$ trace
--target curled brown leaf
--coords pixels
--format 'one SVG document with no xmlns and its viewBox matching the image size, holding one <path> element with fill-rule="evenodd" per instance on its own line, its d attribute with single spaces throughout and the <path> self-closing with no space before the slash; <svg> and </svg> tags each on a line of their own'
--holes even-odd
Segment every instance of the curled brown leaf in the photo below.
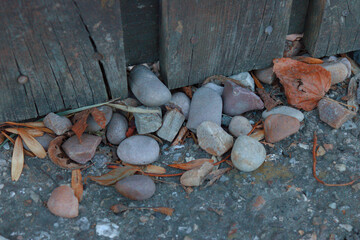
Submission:
<svg viewBox="0 0 360 240">
<path fill-rule="evenodd" d="M 86 180 L 89 179 L 101 185 L 108 186 L 114 184 L 118 181 L 128 176 L 134 175 L 137 172 L 141 172 L 141 169 L 137 167 L 129 166 L 123 166 L 125 167 L 120 167 L 116 168 L 105 174 L 100 176 L 88 176 L 83 179 L 86 184 Z"/>
<path fill-rule="evenodd" d="M 50 158 L 53 163 L 62 168 L 71 170 L 76 169 L 80 169 L 84 167 L 84 166 L 71 161 L 61 149 L 61 147 L 60 147 L 63 142 L 65 138 L 65 136 L 58 136 L 50 142 L 48 149 L 48 153 Z"/>
</svg>

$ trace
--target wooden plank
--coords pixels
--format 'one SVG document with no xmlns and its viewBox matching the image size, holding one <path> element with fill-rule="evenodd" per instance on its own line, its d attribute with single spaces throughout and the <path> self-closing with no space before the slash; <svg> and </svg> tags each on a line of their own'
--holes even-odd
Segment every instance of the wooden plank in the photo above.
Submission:
<svg viewBox="0 0 360 240">
<path fill-rule="evenodd" d="M 258 0 L 254 1 L 240 0 L 230 0 L 226 1 L 216 0 L 162 0 L 161 5 L 160 56 L 161 71 L 169 87 L 176 88 L 201 82 L 207 77 L 215 74 L 230 75 L 249 70 L 263 68 L 271 65 L 273 58 L 282 57 L 285 37 L 288 31 L 291 8 L 291 1 L 281 0 Z"/>
<path fill-rule="evenodd" d="M 91 33 L 87 31 L 76 3 L 70 0 L 58 0 L 54 1 L 40 0 L 29 1 L 23 0 L 15 1 L 0 1 L 0 19 L 1 23 L 0 30 L 0 81 L 1 85 L 0 92 L 1 97 L 0 112 L 0 121 L 10 120 L 17 121 L 43 116 L 49 112 L 52 112 L 89 105 L 107 100 L 108 96 L 101 68 L 98 59 L 94 58 L 95 51 L 90 37 Z M 103 60 L 104 73 L 125 72 L 124 59 L 122 69 L 117 65 Z M 112 55 L 118 54 L 122 45 L 115 42 L 108 45 L 107 53 L 112 51 L 108 48 L 113 47 Z M 30 81 L 22 86 L 15 81 L 20 74 L 28 76 Z M 99 20 L 108 9 L 98 8 L 94 18 Z M 121 82 L 120 88 L 115 91 L 114 96 L 125 90 Z M 113 26 L 120 26 L 117 31 L 121 32 L 121 26 L 118 22 L 113 21 Z M 114 29 L 106 28 L 110 31 L 115 31 Z M 124 77 L 116 80 L 123 81 Z"/>
<path fill-rule="evenodd" d="M 159 57 L 159 0 L 121 0 L 121 12 L 124 34 L 124 42 L 126 59 L 127 65 L 132 65 L 157 61 Z"/>
<path fill-rule="evenodd" d="M 303 33 L 306 19 L 307 11 L 309 3 L 309 0 L 293 0 L 292 5 L 290 20 L 288 34 L 299 33 Z"/>
<path fill-rule="evenodd" d="M 304 40 L 305 46 L 311 55 L 317 57 L 329 56 L 334 54 L 345 53 L 351 51 L 360 49 L 360 1 L 356 0 L 339 1 L 335 0 L 312 0 L 309 5 L 308 14 L 305 26 Z"/>
</svg>

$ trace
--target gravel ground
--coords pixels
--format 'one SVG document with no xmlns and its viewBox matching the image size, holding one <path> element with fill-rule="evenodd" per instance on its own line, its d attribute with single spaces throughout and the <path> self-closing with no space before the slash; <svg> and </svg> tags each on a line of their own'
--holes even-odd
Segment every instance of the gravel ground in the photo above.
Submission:
<svg viewBox="0 0 360 240">
<path fill-rule="evenodd" d="M 180 185 L 178 177 L 162 179 L 156 182 L 157 189 L 155 194 L 151 199 L 139 202 L 127 200 L 116 192 L 114 188 L 102 186 L 90 181 L 85 186 L 84 197 L 81 203 L 79 216 L 74 219 L 66 219 L 54 216 L 46 209 L 46 203 L 52 190 L 59 185 L 70 184 L 71 172 L 58 168 L 48 159 L 26 158 L 24 170 L 19 182 L 12 182 L 10 176 L 10 163 L 12 148 L 8 145 L 0 151 L 0 235 L 9 239 L 178 239 L 339 239 L 360 239 L 360 207 L 358 203 L 360 187 L 326 187 L 315 181 L 312 175 L 312 149 L 313 131 L 317 132 L 319 145 L 333 144 L 333 149 L 326 152 L 324 156 L 318 158 L 318 174 L 321 179 L 331 183 L 348 181 L 350 176 L 356 176 L 360 169 L 359 156 L 360 149 L 359 138 L 360 121 L 358 117 L 347 123 L 340 129 L 336 130 L 320 121 L 317 109 L 305 114 L 305 119 L 298 133 L 278 143 L 274 147 L 266 146 L 268 160 L 257 170 L 250 173 L 244 173 L 234 169 L 222 176 L 218 182 L 208 188 L 198 187 L 188 195 Z M 191 158 L 210 157 L 188 138 L 184 145 L 173 149 L 163 144 L 161 159 L 156 162 L 160 166 Z M 99 175 L 108 171 L 104 163 L 112 161 L 113 148 L 101 145 L 93 161 L 95 165 L 83 171 L 83 175 Z M 152 207 L 161 206 L 175 208 L 172 217 L 145 210 L 135 210 L 116 215 L 110 210 L 111 206 L 118 203 L 136 207 Z M 335 99 L 344 95 L 344 89 L 339 87 L 338 91 L 330 91 L 330 96 Z M 259 119 L 261 112 L 246 115 L 255 122 Z M 225 162 L 220 167 L 228 167 Z"/>
</svg>

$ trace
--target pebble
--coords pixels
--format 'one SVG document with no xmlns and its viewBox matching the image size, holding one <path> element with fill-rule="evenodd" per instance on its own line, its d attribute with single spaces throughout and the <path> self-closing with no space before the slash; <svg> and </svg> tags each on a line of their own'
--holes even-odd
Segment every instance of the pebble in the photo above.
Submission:
<svg viewBox="0 0 360 240">
<path fill-rule="evenodd" d="M 221 97 L 222 94 L 224 89 L 225 88 L 221 86 L 211 82 L 206 84 L 202 87 L 206 87 L 211 89 L 218 93 Z"/>
<path fill-rule="evenodd" d="M 126 133 L 128 129 L 128 122 L 126 118 L 121 114 L 117 113 L 114 113 L 109 124 L 107 128 L 106 135 L 106 136 L 108 140 L 111 144 L 117 145 L 126 138 Z"/>
<path fill-rule="evenodd" d="M 326 154 L 326 151 L 323 146 L 319 146 L 319 147 L 316 152 L 316 156 L 322 156 Z"/>
<path fill-rule="evenodd" d="M 253 211 L 258 211 L 262 209 L 265 206 L 266 202 L 266 201 L 261 195 L 256 197 L 250 202 L 250 209 Z"/>
<path fill-rule="evenodd" d="M 224 108 L 223 112 L 228 115 L 233 116 L 241 114 L 252 110 L 256 110 L 263 109 L 264 105 L 262 101 L 256 94 L 245 88 L 241 87 L 230 81 L 226 81 L 224 90 L 223 94 Z"/>
<path fill-rule="evenodd" d="M 340 172 L 342 172 L 346 171 L 346 165 L 344 164 L 336 164 L 335 167 L 336 170 Z"/>
<path fill-rule="evenodd" d="M 342 82 L 349 77 L 350 77 L 351 73 L 351 67 L 350 63 L 346 58 L 342 58 L 332 62 L 328 62 L 321 64 L 321 66 L 331 73 L 331 85 L 333 85 Z M 350 65 L 350 69 L 349 67 Z"/>
<path fill-rule="evenodd" d="M 265 134 L 265 138 L 267 142 L 271 143 L 275 143 L 280 141 L 297 132 L 299 132 L 298 131 L 300 127 L 300 123 L 298 119 L 285 115 L 277 114 L 273 114 L 266 118 L 264 125 Z"/>
<path fill-rule="evenodd" d="M 200 87 L 194 94 L 190 106 L 189 116 L 187 124 L 187 128 L 194 132 L 195 132 L 197 128 L 202 122 L 207 121 L 211 121 L 221 126 L 222 107 L 223 105 L 221 97 L 217 93 L 211 89 L 203 87 Z"/>
<path fill-rule="evenodd" d="M 341 127 L 342 130 L 350 130 L 357 129 L 357 125 L 351 120 L 349 120 L 345 122 Z"/>
<path fill-rule="evenodd" d="M 241 135 L 246 135 L 252 130 L 252 126 L 249 120 L 246 118 L 242 116 L 237 116 L 233 117 L 229 125 L 229 130 L 232 135 L 236 137 L 237 137 Z"/>
<path fill-rule="evenodd" d="M 356 114 L 342 106 L 338 103 L 325 98 L 323 98 L 323 99 L 319 101 L 318 106 L 320 119 L 332 127 L 336 129 L 340 127 L 347 121 L 353 118 Z"/>
<path fill-rule="evenodd" d="M 178 108 L 182 112 L 185 117 L 185 119 L 189 119 L 188 118 L 191 100 L 190 99 L 185 93 L 181 92 L 177 92 L 172 95 L 171 99 L 166 105 L 170 107 L 174 107 Z"/>
<path fill-rule="evenodd" d="M 83 134 L 81 138 L 82 142 L 80 143 L 77 136 L 75 135 L 71 137 L 62 144 L 62 148 L 69 158 L 76 162 L 81 163 L 79 164 L 84 164 L 93 158 L 94 155 L 97 147 L 100 143 L 102 139 L 101 137 L 87 134 Z"/>
<path fill-rule="evenodd" d="M 149 176 L 139 175 L 133 175 L 125 178 L 119 181 L 115 184 L 115 189 L 122 195 L 132 200 L 139 200 L 137 201 L 148 199 L 150 198 L 154 195 L 156 187 L 154 182 Z"/>
<path fill-rule="evenodd" d="M 10 147 L 8 143 L 5 143 L 3 146 L 3 147 L 5 150 L 9 150 L 10 148 Z"/>
<path fill-rule="evenodd" d="M 57 216 L 63 217 L 66 218 L 74 218 L 78 216 L 79 206 L 78 200 L 77 199 L 74 194 L 73 189 L 68 186 L 64 185 L 54 189 L 47 203 L 47 206 L 50 212 Z"/>
<path fill-rule="evenodd" d="M 149 164 L 155 161 L 159 158 L 159 153 L 160 149 L 159 145 L 156 140 L 148 136 L 136 135 L 137 136 L 132 136 L 122 141 L 118 147 L 117 152 L 118 157 L 123 161 L 130 164 L 139 165 L 144 165 Z"/>
<path fill-rule="evenodd" d="M 199 125 L 197 129 L 197 133 L 198 143 L 201 148 L 210 154 L 217 156 L 221 156 L 231 148 L 233 144 L 233 137 L 224 130 L 218 125 L 214 123 L 209 121 L 205 121 Z"/>
<path fill-rule="evenodd" d="M 4 187 L 4 184 L 0 184 L 0 189 L 1 191 Z"/>
<path fill-rule="evenodd" d="M 261 166 L 264 161 L 266 157 L 266 151 L 263 145 L 254 139 L 248 136 L 240 135 L 236 140 L 233 147 L 231 154 L 231 158 L 232 162 L 236 168 L 242 171 L 246 172 L 250 172 L 255 170 Z"/>
<path fill-rule="evenodd" d="M 34 137 L 43 147 L 45 150 L 46 151 L 47 151 L 50 143 L 50 142 L 55 138 L 50 135 L 46 133 L 42 136 L 38 137 Z M 23 145 L 26 150 L 30 151 L 30 150 L 24 141 L 23 144 Z"/>
<path fill-rule="evenodd" d="M 237 80 L 243 87 L 247 88 L 252 91 L 255 91 L 255 85 L 254 80 L 249 72 L 244 72 L 228 77 Z"/>
<path fill-rule="evenodd" d="M 66 117 L 64 116 L 60 116 L 54 113 L 49 113 L 44 119 L 43 121 L 45 126 L 50 129 L 57 135 L 61 135 L 68 131 L 72 128 L 72 124 L 70 120 Z"/>
<path fill-rule="evenodd" d="M 256 70 L 254 70 L 254 74 L 258 79 L 260 81 L 267 84 L 272 84 L 275 79 L 275 75 L 273 71 L 273 67 L 269 67 L 267 68 Z"/>
<path fill-rule="evenodd" d="M 139 134 L 145 134 L 155 132 L 161 127 L 162 123 L 162 119 L 161 108 L 159 107 L 150 107 L 140 106 L 139 108 L 155 110 L 159 110 L 161 114 L 157 113 L 134 113 L 136 129 Z"/>
<path fill-rule="evenodd" d="M 120 227 L 116 224 L 108 221 L 108 220 L 109 219 L 105 219 L 106 221 L 97 223 L 96 226 L 96 233 L 97 235 L 107 237 L 112 239 L 115 238 L 119 238 L 120 232 Z"/>
<path fill-rule="evenodd" d="M 280 114 L 289 116 L 293 117 L 297 119 L 301 122 L 304 118 L 304 114 L 300 111 L 294 108 L 286 106 L 281 106 L 273 108 L 269 111 L 265 110 L 262 114 L 262 118 L 266 119 L 269 116 L 273 114 Z"/>
<path fill-rule="evenodd" d="M 5 159 L 0 159 L 0 167 L 5 167 L 9 165 L 9 161 L 8 163 Z"/>
<path fill-rule="evenodd" d="M 355 191 L 356 192 L 360 190 L 360 183 L 358 183 L 353 185 L 352 186 L 352 187 Z"/>
<path fill-rule="evenodd" d="M 88 125 L 86 129 L 86 132 L 94 132 L 98 131 L 102 129 L 94 119 L 92 115 L 90 114 L 87 120 L 87 123 Z M 98 109 L 98 110 L 104 113 L 106 121 L 106 124 L 107 126 L 111 119 L 112 118 L 113 112 L 112 108 L 108 106 L 101 106 L 96 108 Z"/>
<path fill-rule="evenodd" d="M 169 90 L 156 76 L 151 70 L 146 67 L 142 65 L 138 65 L 133 68 L 130 73 L 130 77 L 129 84 L 131 90 L 136 97 L 140 102 L 146 106 L 153 107 L 158 107 L 170 101 L 171 97 L 171 94 Z"/>
<path fill-rule="evenodd" d="M 204 163 L 204 164 L 199 167 L 187 171 L 181 176 L 180 181 L 180 183 L 185 186 L 191 187 L 192 186 L 200 186 L 203 182 L 206 176 L 213 170 L 213 166 L 211 163 L 207 162 Z"/>
<path fill-rule="evenodd" d="M 174 109 L 169 111 L 165 114 L 163 119 L 163 123 L 161 127 L 157 132 L 157 135 L 161 138 L 170 142 L 172 142 L 176 136 L 185 120 L 185 116 L 180 112 L 176 109 Z"/>
<path fill-rule="evenodd" d="M 76 224 L 79 225 L 81 231 L 85 231 L 90 229 L 90 223 L 87 217 L 81 217 L 80 219 L 76 221 Z"/>
<path fill-rule="evenodd" d="M 106 163 L 110 161 L 106 155 L 104 154 L 98 153 L 97 155 L 96 153 L 92 159 L 93 164 L 94 162 L 94 167 L 98 169 L 105 168 L 107 167 L 107 164 Z"/>
<path fill-rule="evenodd" d="M 353 226 L 349 224 L 339 224 L 339 228 L 340 227 L 344 229 L 349 232 L 352 232 L 353 228 Z"/>
<path fill-rule="evenodd" d="M 330 207 L 328 208 L 335 209 L 336 209 L 337 205 L 334 201 L 332 204 L 331 202 L 328 206 Z"/>
</svg>

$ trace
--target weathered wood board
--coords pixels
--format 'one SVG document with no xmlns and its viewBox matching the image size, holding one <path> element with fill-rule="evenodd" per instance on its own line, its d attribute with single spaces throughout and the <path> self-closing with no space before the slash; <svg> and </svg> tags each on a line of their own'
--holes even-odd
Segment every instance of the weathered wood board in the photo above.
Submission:
<svg viewBox="0 0 360 240">
<path fill-rule="evenodd" d="M 229 0 L 225 1 L 211 0 L 161 0 L 160 56 L 161 71 L 170 89 L 202 82 L 207 77 L 215 74 L 230 75 L 245 71 L 262 68 L 271 65 L 273 58 L 282 57 L 286 35 L 288 31 L 292 0 L 257 0 L 253 1 L 243 0 Z"/>
<path fill-rule="evenodd" d="M 290 20 L 288 34 L 299 33 L 303 33 L 306 19 L 308 6 L 309 4 L 309 0 L 293 0 L 292 5 Z"/>
<path fill-rule="evenodd" d="M 127 65 L 132 65 L 157 61 L 159 57 L 159 0 L 121 0 L 121 11 L 124 34 L 124 42 Z"/>
<path fill-rule="evenodd" d="M 119 1 L 73 0 L 36 0 L 30 1 L 22 0 L 8 1 L 0 1 L 0 99 L 0 121 L 18 121 L 42 116 L 50 112 L 79 107 L 104 101 L 111 97 L 125 97 L 127 93 L 127 87 L 124 52 L 122 40 L 120 6 Z M 29 81 L 23 85 L 18 83 L 16 78 L 20 75 L 25 75 L 29 77 Z"/>
<path fill-rule="evenodd" d="M 317 57 L 329 56 L 335 54 L 347 52 L 360 49 L 360 0 L 346 0 L 342 1 L 336 0 L 311 0 L 309 5 L 307 18 L 305 26 L 304 42 L 307 49 L 312 56 Z"/>
</svg>

